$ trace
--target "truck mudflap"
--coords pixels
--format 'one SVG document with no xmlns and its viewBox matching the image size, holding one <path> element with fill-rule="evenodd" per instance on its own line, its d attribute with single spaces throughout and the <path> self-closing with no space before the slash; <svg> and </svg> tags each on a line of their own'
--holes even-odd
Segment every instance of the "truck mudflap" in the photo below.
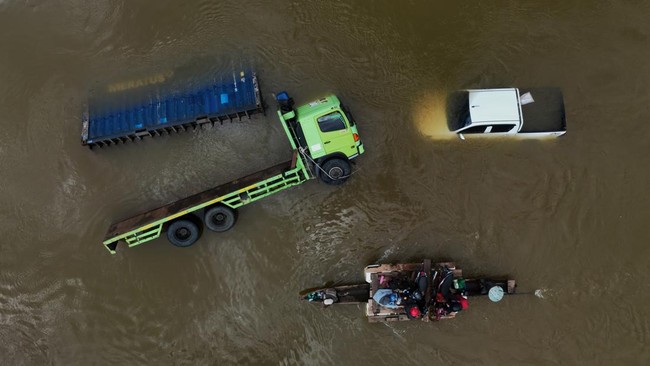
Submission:
<svg viewBox="0 0 650 366">
<path fill-rule="evenodd" d="M 241 120 L 245 117 L 249 119 L 252 114 L 265 112 L 256 73 L 247 71 L 241 71 L 224 78 L 222 82 L 214 83 L 190 90 L 176 91 L 170 95 L 152 97 L 148 100 L 120 108 L 106 110 L 95 108 L 83 114 L 81 139 L 82 145 L 103 147 L 140 140 L 146 137 L 154 137 L 182 131 L 192 130 L 207 124 L 213 126 L 217 123 L 221 124 L 225 121 Z"/>
<path fill-rule="evenodd" d="M 112 254 L 116 253 L 118 242 L 123 241 L 131 247 L 156 239 L 162 234 L 165 224 L 175 219 L 217 203 L 221 203 L 232 208 L 237 208 L 263 198 L 280 191 L 302 183 L 309 179 L 309 174 L 298 154 L 295 150 L 292 159 L 274 166 L 207 190 L 146 212 L 112 224 L 109 228 L 104 240 L 103 244 Z"/>
</svg>

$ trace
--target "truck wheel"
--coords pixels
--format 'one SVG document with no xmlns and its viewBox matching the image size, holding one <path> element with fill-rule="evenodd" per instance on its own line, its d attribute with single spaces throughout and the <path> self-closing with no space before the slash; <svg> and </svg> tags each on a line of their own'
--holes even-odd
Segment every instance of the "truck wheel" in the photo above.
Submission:
<svg viewBox="0 0 650 366">
<path fill-rule="evenodd" d="M 175 246 L 180 247 L 188 247 L 194 244 L 200 237 L 200 233 L 199 226 L 195 223 L 189 220 L 177 220 L 170 225 L 167 229 L 167 237 L 170 243 Z"/>
<path fill-rule="evenodd" d="M 204 216 L 204 222 L 206 227 L 210 230 L 216 232 L 224 232 L 230 229 L 235 225 L 237 217 L 235 211 L 229 207 L 221 205 L 217 205 L 207 210 Z"/>
<path fill-rule="evenodd" d="M 340 185 L 344 183 L 347 179 L 351 173 L 351 168 L 349 162 L 346 160 L 335 158 L 326 161 L 321 167 L 323 171 L 320 172 L 320 177 L 323 182 L 330 185 Z"/>
</svg>

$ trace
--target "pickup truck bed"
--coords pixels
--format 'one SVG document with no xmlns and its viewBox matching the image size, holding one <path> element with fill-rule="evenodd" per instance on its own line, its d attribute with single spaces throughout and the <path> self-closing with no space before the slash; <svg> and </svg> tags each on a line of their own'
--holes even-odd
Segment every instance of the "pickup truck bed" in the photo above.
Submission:
<svg viewBox="0 0 650 366">
<path fill-rule="evenodd" d="M 557 88 L 530 88 L 526 89 L 520 89 L 520 95 L 530 92 L 534 100 L 534 102 L 522 106 L 523 122 L 523 126 L 519 133 L 533 133 L 559 131 L 566 131 L 566 124 L 565 111 L 563 97 L 561 90 Z"/>
</svg>

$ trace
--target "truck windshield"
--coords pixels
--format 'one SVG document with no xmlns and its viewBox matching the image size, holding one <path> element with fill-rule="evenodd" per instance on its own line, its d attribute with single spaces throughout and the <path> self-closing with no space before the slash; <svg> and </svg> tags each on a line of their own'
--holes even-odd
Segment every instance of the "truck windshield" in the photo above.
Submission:
<svg viewBox="0 0 650 366">
<path fill-rule="evenodd" d="M 447 100 L 446 107 L 447 123 L 450 131 L 455 131 L 468 125 L 471 123 L 469 107 L 469 91 L 457 91 L 449 94 Z"/>
<path fill-rule="evenodd" d="M 328 132 L 346 129 L 346 125 L 344 121 L 343 117 L 340 112 L 334 112 L 318 118 L 317 120 L 319 127 L 322 132 Z"/>
</svg>

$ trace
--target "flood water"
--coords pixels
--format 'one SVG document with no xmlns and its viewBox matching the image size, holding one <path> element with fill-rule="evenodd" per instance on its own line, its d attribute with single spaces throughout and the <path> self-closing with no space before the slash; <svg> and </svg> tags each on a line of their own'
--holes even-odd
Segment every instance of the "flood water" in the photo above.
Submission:
<svg viewBox="0 0 650 366">
<path fill-rule="evenodd" d="M 168 1 L 63 0 L 58 2 L 0 0 L 0 363 L 4 365 L 174 364 L 347 365 L 457 364 L 462 365 L 650 365 L 650 271 L 649 267 L 650 109 L 650 3 L 643 1 L 461 1 Z M 289 90 L 299 105 L 330 92 L 338 94 L 354 113 L 366 150 L 347 184 L 334 188 L 312 181 L 242 208 L 237 226 L 225 234 L 206 233 L 193 248 L 174 248 L 163 238 L 111 256 L 100 243 L 110 223 L 290 158 L 289 145 L 275 117 L 271 92 Z M 269 110 L 251 121 L 96 151 L 80 145 L 80 115 L 87 105 L 126 88 L 136 94 L 162 83 L 176 83 L 242 67 L 256 68 Z M 364 266 L 378 262 L 414 261 L 425 258 L 453 260 L 469 275 L 508 276 L 517 280 L 519 294 L 496 304 L 478 298 L 456 320 L 433 323 L 368 324 L 361 306 L 321 308 L 296 301 L 299 290 L 331 283 L 360 283 Z M 459 140 L 442 136 L 441 106 L 448 90 L 503 86 L 558 86 L 565 92 L 568 134 L 555 140 Z"/>
</svg>

